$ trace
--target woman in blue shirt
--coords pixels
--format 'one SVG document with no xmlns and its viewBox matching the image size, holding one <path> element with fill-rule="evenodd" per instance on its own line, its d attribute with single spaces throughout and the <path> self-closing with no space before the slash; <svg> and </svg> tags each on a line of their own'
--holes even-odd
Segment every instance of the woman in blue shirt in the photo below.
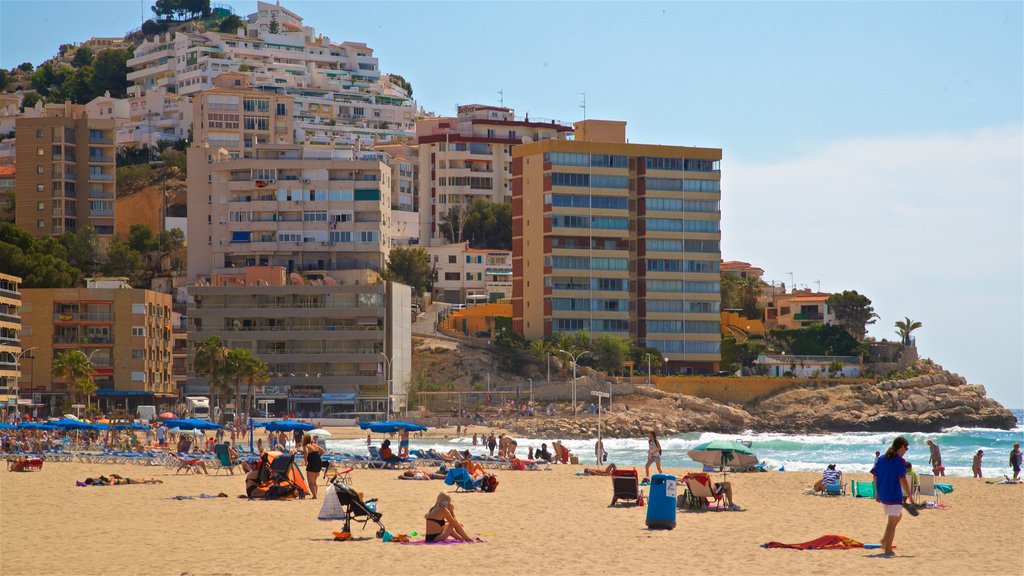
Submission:
<svg viewBox="0 0 1024 576">
<path fill-rule="evenodd" d="M 907 451 L 909 444 L 906 438 L 902 436 L 898 436 L 886 452 L 877 459 L 874 468 L 870 471 L 875 478 L 876 490 L 876 500 L 882 504 L 888 520 L 884 535 L 881 542 L 885 555 L 894 555 L 893 544 L 896 527 L 902 517 L 902 504 L 907 500 L 910 490 L 906 477 L 906 466 L 903 456 Z"/>
</svg>

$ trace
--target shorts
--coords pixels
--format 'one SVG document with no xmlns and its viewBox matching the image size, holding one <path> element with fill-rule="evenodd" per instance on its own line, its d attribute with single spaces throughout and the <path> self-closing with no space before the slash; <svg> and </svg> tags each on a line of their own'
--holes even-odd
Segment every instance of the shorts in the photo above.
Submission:
<svg viewBox="0 0 1024 576">
<path fill-rule="evenodd" d="M 648 459 L 649 461 L 654 462 L 660 463 L 661 459 L 661 455 L 660 454 L 654 455 L 650 455 L 649 453 Z"/>
<path fill-rule="evenodd" d="M 901 504 L 883 504 L 884 513 L 888 516 L 901 516 L 903 508 Z"/>
<path fill-rule="evenodd" d="M 409 441 L 407 440 L 402 440 L 399 445 L 400 449 L 402 447 L 409 447 Z"/>
</svg>

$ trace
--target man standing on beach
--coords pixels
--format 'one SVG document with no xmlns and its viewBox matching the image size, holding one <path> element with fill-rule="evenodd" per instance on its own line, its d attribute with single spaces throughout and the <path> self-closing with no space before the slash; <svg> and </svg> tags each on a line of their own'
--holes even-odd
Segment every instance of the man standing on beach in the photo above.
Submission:
<svg viewBox="0 0 1024 576">
<path fill-rule="evenodd" d="M 973 474 L 974 474 L 973 478 L 982 478 L 981 466 L 984 453 L 983 450 L 978 450 L 973 458 L 972 469 Z"/>
<path fill-rule="evenodd" d="M 903 457 L 907 451 L 909 444 L 906 438 L 898 436 L 884 455 L 877 459 L 870 473 L 874 476 L 876 485 L 875 500 L 881 503 L 888 519 L 887 524 L 881 543 L 884 549 L 884 554 L 888 556 L 894 555 L 893 542 L 896 528 L 902 516 L 902 506 L 911 492 L 906 477 L 906 465 Z"/>
<path fill-rule="evenodd" d="M 495 448 L 497 444 L 496 439 L 493 432 L 491 432 L 487 439 L 486 443 L 489 450 L 491 456 L 493 456 Z"/>
<path fill-rule="evenodd" d="M 941 455 L 939 446 L 930 439 L 927 442 L 930 449 L 930 462 L 933 469 L 933 474 L 936 476 L 944 476 L 944 468 L 942 465 Z"/>
<path fill-rule="evenodd" d="M 1009 461 L 1013 471 L 1013 480 L 1018 481 L 1024 457 L 1020 449 L 1020 443 L 1015 443 L 1011 452 Z"/>
<path fill-rule="evenodd" d="M 604 448 L 602 439 L 599 435 L 596 442 L 595 447 L 596 464 L 601 465 L 604 460 Z"/>
</svg>

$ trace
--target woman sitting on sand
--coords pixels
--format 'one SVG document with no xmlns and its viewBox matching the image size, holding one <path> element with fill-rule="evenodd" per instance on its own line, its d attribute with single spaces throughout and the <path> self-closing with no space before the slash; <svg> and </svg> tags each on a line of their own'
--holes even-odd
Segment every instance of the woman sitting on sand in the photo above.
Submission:
<svg viewBox="0 0 1024 576">
<path fill-rule="evenodd" d="M 453 505 L 450 496 L 442 491 L 438 496 L 434 505 L 426 515 L 426 528 L 424 533 L 426 542 L 440 542 L 450 538 L 467 542 L 471 540 L 461 523 L 455 518 Z"/>
</svg>

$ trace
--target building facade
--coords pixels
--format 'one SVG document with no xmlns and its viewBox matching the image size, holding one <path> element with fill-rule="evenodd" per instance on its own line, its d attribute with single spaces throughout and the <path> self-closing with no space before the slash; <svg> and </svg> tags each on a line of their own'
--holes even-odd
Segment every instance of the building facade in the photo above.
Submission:
<svg viewBox="0 0 1024 576">
<path fill-rule="evenodd" d="M 391 183 L 391 223 L 390 238 L 393 246 L 406 246 L 419 244 L 420 229 L 419 212 L 419 173 L 418 146 L 406 143 L 393 143 L 374 146 L 371 149 L 385 152 L 391 157 L 390 164 L 392 168 Z"/>
<path fill-rule="evenodd" d="M 433 246 L 426 248 L 434 271 L 433 296 L 435 300 L 453 304 L 470 303 L 501 302 L 512 298 L 512 251 L 495 249 L 470 249 L 467 242 L 462 243 Z"/>
<path fill-rule="evenodd" d="M 94 119 L 87 115 L 84 106 L 69 104 L 51 104 L 26 111 L 26 115 L 16 119 L 16 144 L 17 178 L 15 186 L 16 196 L 16 222 L 19 227 L 38 237 L 58 235 L 92 225 L 103 244 L 109 243 L 114 235 L 116 176 L 115 121 L 111 119 Z"/>
<path fill-rule="evenodd" d="M 769 304 L 765 310 L 765 326 L 769 329 L 790 329 L 807 327 L 813 324 L 832 324 L 836 322 L 834 310 L 828 305 L 827 301 L 831 294 L 827 293 L 821 293 L 808 290 L 793 290 L 792 292 L 773 295 Z"/>
<path fill-rule="evenodd" d="M 193 356 L 196 343 L 218 335 L 227 348 L 247 348 L 269 365 L 270 380 L 257 386 L 254 395 L 257 406 L 267 406 L 271 414 L 294 413 L 299 416 L 382 417 L 388 409 L 404 409 L 411 365 L 411 288 L 397 283 L 374 283 L 375 273 L 349 273 L 343 282 L 310 283 L 286 279 L 283 268 L 247 268 L 248 281 L 240 285 L 234 276 L 214 278 L 219 285 L 190 287 L 189 326 L 188 338 Z M 186 388 L 187 395 L 204 395 L 210 392 L 207 379 L 190 372 Z"/>
<path fill-rule="evenodd" d="M 0 273 L 0 409 L 12 406 L 12 400 L 16 403 L 18 392 L 18 383 L 20 375 L 20 363 L 23 353 L 21 341 L 21 320 L 20 311 L 22 304 L 22 299 L 20 290 L 21 278 L 11 275 Z"/>
<path fill-rule="evenodd" d="M 188 280 L 209 282 L 212 275 L 239 273 L 244 266 L 280 266 L 291 272 L 314 273 L 361 269 L 381 270 L 390 249 L 391 169 L 389 156 L 383 152 L 294 145 L 292 131 L 292 98 L 251 89 L 242 75 L 224 74 L 217 78 L 218 87 L 194 96 L 194 141 L 188 152 Z"/>
<path fill-rule="evenodd" d="M 551 120 L 516 118 L 514 109 L 474 104 L 459 106 L 457 117 L 422 118 L 416 122 L 416 140 L 419 148 L 420 242 L 429 245 L 448 244 L 439 227 L 451 210 L 464 211 L 476 197 L 492 202 L 512 202 L 511 175 L 512 151 L 515 146 L 528 142 L 565 138 L 573 130 L 570 126 Z"/>
<path fill-rule="evenodd" d="M 22 345 L 26 348 L 34 347 L 30 370 L 23 371 L 19 386 L 22 397 L 31 394 L 35 402 L 48 406 L 51 414 L 55 414 L 65 400 L 74 398 L 74 386 L 51 373 L 55 357 L 63 352 L 80 350 L 91 359 L 92 377 L 97 387 L 95 394 L 102 406 L 132 408 L 140 404 L 172 405 L 175 396 L 172 377 L 171 295 L 130 287 L 126 279 L 95 279 L 87 281 L 87 288 L 37 289 L 22 289 Z"/>
<path fill-rule="evenodd" d="M 672 372 L 717 372 L 720 355 L 720 149 L 632 144 L 625 143 L 625 123 L 590 120 L 575 124 L 575 140 L 548 140 L 515 147 L 512 151 L 513 261 L 513 330 L 531 339 L 585 329 L 593 336 L 608 334 L 632 339 L 640 345 L 658 349 Z"/>
</svg>

